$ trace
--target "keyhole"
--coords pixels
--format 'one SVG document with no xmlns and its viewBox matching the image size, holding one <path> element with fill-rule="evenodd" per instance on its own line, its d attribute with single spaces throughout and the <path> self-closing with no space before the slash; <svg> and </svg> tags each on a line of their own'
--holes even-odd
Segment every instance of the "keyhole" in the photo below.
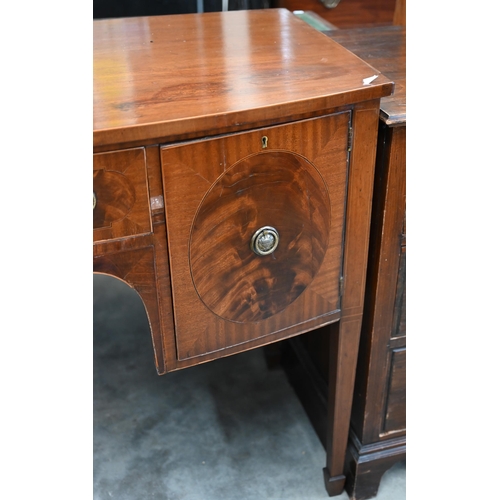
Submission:
<svg viewBox="0 0 500 500">
<path fill-rule="evenodd" d="M 262 139 L 262 147 L 263 149 L 267 148 L 268 142 L 268 138 L 267 136 L 263 136 Z"/>
</svg>

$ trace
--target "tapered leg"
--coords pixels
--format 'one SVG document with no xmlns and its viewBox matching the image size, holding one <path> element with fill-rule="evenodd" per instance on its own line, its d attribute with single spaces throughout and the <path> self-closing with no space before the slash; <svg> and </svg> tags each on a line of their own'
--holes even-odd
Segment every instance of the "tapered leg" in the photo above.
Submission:
<svg viewBox="0 0 500 500">
<path fill-rule="evenodd" d="M 325 484 L 328 494 L 332 496 L 341 494 L 345 484 L 344 467 L 348 438 L 364 300 L 374 174 L 379 115 L 379 101 L 371 101 L 355 106 L 352 119 L 353 131 L 353 144 L 350 160 L 343 270 L 343 289 L 340 321 L 333 327 L 330 345 L 327 422 L 327 462 L 324 470 Z"/>
<path fill-rule="evenodd" d="M 357 316 L 353 318 L 345 318 L 332 327 L 332 335 L 330 343 L 330 357 L 327 418 L 327 438 L 326 442 L 327 454 L 327 463 L 324 472 L 325 485 L 329 495 L 334 496 L 342 493 L 345 483 L 344 467 L 349 431 L 349 427 L 356 369 L 357 356 L 360 334 L 361 318 Z"/>
</svg>

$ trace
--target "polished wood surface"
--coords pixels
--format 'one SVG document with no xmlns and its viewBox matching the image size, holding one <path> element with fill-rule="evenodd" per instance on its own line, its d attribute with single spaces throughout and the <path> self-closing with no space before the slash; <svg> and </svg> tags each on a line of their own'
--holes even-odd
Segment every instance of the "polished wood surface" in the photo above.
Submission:
<svg viewBox="0 0 500 500">
<path fill-rule="evenodd" d="M 386 27 L 364 28 L 348 30 L 338 30 L 324 31 L 325 35 L 341 44 L 375 68 L 395 83 L 394 93 L 381 99 L 381 120 L 389 126 L 402 125 L 406 124 L 406 26 L 388 26 Z"/>
<path fill-rule="evenodd" d="M 285 9 L 254 10 L 104 20 L 94 20 L 94 147 L 102 149 L 167 142 L 177 139 L 247 129 L 257 121 L 262 125 L 287 121 L 343 105 L 386 96 L 392 92 L 392 81 L 382 76 L 370 85 L 363 85 L 363 79 L 373 75 L 373 69 L 338 44 L 325 42 L 324 36 Z"/>
<path fill-rule="evenodd" d="M 327 421 L 326 441 L 327 461 L 324 476 L 326 489 L 331 496 L 340 494 L 345 486 L 344 462 L 349 430 L 349 420 L 356 370 L 356 365 L 364 303 L 366 274 L 366 263 L 368 252 L 377 131 L 379 116 L 379 103 L 368 102 L 357 106 L 353 113 L 353 122 L 358 129 L 359 137 L 353 148 L 351 159 L 348 185 L 343 277 L 344 289 L 341 311 L 340 325 L 332 327 L 335 333 L 330 336 L 330 352 L 329 361 Z"/>
<path fill-rule="evenodd" d="M 339 310 L 339 287 L 344 223 L 350 112 L 203 141 L 163 147 L 162 160 L 176 326 L 177 351 L 180 359 L 196 357 L 276 333 L 275 340 L 328 323 Z M 274 226 L 281 236 L 276 252 L 267 256 L 256 256 L 250 246 L 252 235 L 263 226 Z M 267 137 L 267 148 L 262 147 L 262 137 Z"/>
<path fill-rule="evenodd" d="M 239 323 L 261 321 L 283 310 L 296 300 L 315 278 L 327 251 L 330 226 L 330 202 L 326 184 L 312 163 L 295 153 L 269 150 L 246 157 L 231 167 L 211 186 L 199 208 L 193 223 L 190 244 L 190 261 L 194 285 L 201 299 L 216 315 Z M 264 227 L 276 228 L 277 238 L 270 232 L 273 244 L 278 237 L 278 247 L 269 255 L 256 255 L 250 244 L 254 234 Z"/>
<path fill-rule="evenodd" d="M 382 476 L 394 463 L 406 457 L 406 284 L 406 228 L 405 224 L 406 202 L 406 74 L 405 49 L 406 31 L 403 26 L 372 28 L 364 35 L 357 33 L 346 34 L 345 45 L 379 69 L 383 68 L 396 82 L 395 95 L 381 102 L 381 106 L 374 188 L 373 206 L 367 279 L 367 289 L 351 420 L 351 432 L 346 458 L 346 490 L 353 499 L 362 500 L 373 498 L 377 493 Z"/>
<path fill-rule="evenodd" d="M 405 288 L 406 238 L 405 216 L 406 194 L 406 131 L 405 28 L 400 25 L 352 30 L 338 30 L 327 33 L 378 69 L 382 69 L 396 81 L 395 95 L 381 100 L 376 163 L 367 278 L 359 351 L 345 470 L 346 480 L 345 487 L 351 499 L 362 500 L 376 496 L 382 475 L 396 462 L 405 458 L 406 448 L 406 336 Z M 337 345 L 327 327 L 298 338 L 287 353 L 287 370 L 325 446 L 330 446 L 330 439 L 324 430 L 331 418 L 328 390 L 331 385 L 332 360 L 336 359 Z M 328 349 L 332 350 L 330 356 L 323 356 Z"/>
<path fill-rule="evenodd" d="M 393 24 L 396 25 L 406 26 L 406 0 L 396 0 L 396 2 L 393 20 Z"/>
<path fill-rule="evenodd" d="M 93 235 L 94 241 L 106 240 L 148 233 L 152 232 L 146 176 L 146 168 L 144 147 L 117 152 L 98 154 L 93 155 L 93 188 L 95 199 L 95 205 L 93 209 Z"/>
<path fill-rule="evenodd" d="M 382 476 L 394 463 L 406 457 L 406 341 L 405 298 L 406 278 L 405 267 L 406 253 L 405 220 L 406 198 L 406 127 L 403 123 L 390 127 L 381 121 L 379 132 L 379 151 L 376 168 L 370 256 L 368 267 L 367 296 L 358 360 L 358 368 L 351 421 L 351 435 L 346 458 L 346 489 L 352 498 L 363 500 L 374 497 L 377 493 Z"/>
<path fill-rule="evenodd" d="M 94 242 L 94 270 L 120 278 L 138 291 L 144 303 L 150 323 L 158 373 L 162 374 L 252 349 L 328 325 L 331 339 L 325 482 L 329 495 L 341 494 L 345 483 L 344 466 L 364 297 L 380 99 L 392 93 L 395 84 L 371 66 L 284 9 L 260 10 L 94 21 L 94 154 L 104 170 L 119 170 L 117 162 L 105 160 L 125 151 L 141 150 L 145 175 L 134 177 L 134 188 L 150 197 L 140 202 L 147 225 L 141 234 L 124 231 Z M 101 184 L 111 191 L 100 198 L 117 204 L 106 208 L 98 224 L 131 212 L 138 202 L 128 184 L 105 181 Z M 282 240 L 273 255 L 251 255 L 249 236 L 262 225 L 276 226 Z M 376 74 L 380 76 L 371 84 L 362 81 Z"/>
</svg>

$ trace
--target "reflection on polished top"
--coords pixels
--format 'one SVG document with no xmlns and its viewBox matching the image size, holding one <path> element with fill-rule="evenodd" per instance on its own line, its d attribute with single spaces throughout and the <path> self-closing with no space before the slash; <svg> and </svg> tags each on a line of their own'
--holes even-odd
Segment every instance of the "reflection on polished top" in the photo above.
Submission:
<svg viewBox="0 0 500 500">
<path fill-rule="evenodd" d="M 380 73 L 372 67 L 295 16 L 286 9 L 255 10 L 98 20 L 94 20 L 94 147 L 101 147 L 138 142 L 150 142 L 200 136 L 214 130 L 220 132 L 246 129 L 258 120 L 272 122 L 283 117 L 290 117 L 391 95 L 393 83 L 381 74 L 371 85 L 363 85 L 363 79 Z"/>
</svg>

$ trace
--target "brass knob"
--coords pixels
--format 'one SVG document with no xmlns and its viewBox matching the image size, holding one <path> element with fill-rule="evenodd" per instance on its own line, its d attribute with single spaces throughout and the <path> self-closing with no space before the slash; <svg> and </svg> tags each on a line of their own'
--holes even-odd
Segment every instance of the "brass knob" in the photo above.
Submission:
<svg viewBox="0 0 500 500">
<path fill-rule="evenodd" d="M 97 202 L 97 199 L 94 191 L 93 193 L 93 208 L 94 210 Z"/>
<path fill-rule="evenodd" d="M 279 243 L 279 235 L 278 231 L 274 228 L 269 226 L 264 226 L 256 231 L 252 237 L 251 242 L 251 248 L 254 253 L 260 256 L 264 256 L 273 253 L 276 249 Z"/>
</svg>

